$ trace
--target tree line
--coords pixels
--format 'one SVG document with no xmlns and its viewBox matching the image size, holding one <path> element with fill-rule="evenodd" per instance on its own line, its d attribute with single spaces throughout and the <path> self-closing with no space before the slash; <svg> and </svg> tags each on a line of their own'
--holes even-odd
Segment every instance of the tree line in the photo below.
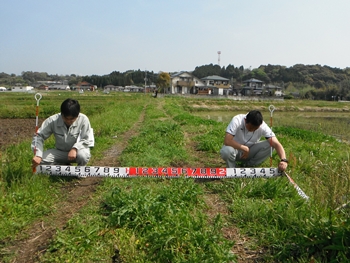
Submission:
<svg viewBox="0 0 350 263">
<path fill-rule="evenodd" d="M 243 66 L 237 67 L 230 65 L 223 67 L 211 64 L 202 66 L 196 67 L 192 74 L 199 78 L 211 75 L 217 75 L 229 79 L 232 86 L 239 89 L 243 84 L 244 81 L 253 78 L 263 81 L 266 84 L 270 84 L 278 86 L 282 88 L 285 94 L 289 94 L 290 97 L 297 96 L 301 98 L 310 99 L 332 100 L 336 99 L 350 100 L 350 67 L 343 69 L 326 66 L 317 65 L 309 65 L 297 64 L 291 67 L 276 65 L 262 65 L 254 69 L 245 69 Z"/>
<path fill-rule="evenodd" d="M 344 69 L 334 68 L 324 65 L 307 65 L 299 64 L 289 67 L 277 65 L 263 65 L 253 69 L 235 66 L 230 64 L 226 67 L 215 64 L 209 64 L 196 67 L 191 73 L 198 78 L 202 78 L 207 76 L 216 75 L 229 79 L 231 85 L 235 88 L 240 88 L 246 80 L 253 78 L 263 81 L 266 84 L 270 84 L 282 87 L 285 93 L 302 98 L 311 99 L 319 99 L 332 100 L 336 97 L 345 100 L 350 100 L 350 67 Z M 160 78 L 158 73 L 152 71 L 130 70 L 125 72 L 114 71 L 109 74 L 103 75 L 78 76 L 74 74 L 68 75 L 52 75 L 42 72 L 37 72 L 27 71 L 18 76 L 13 74 L 0 73 L 0 85 L 10 87 L 17 84 L 30 85 L 38 81 L 52 80 L 53 81 L 61 81 L 66 80 L 71 87 L 82 81 L 86 81 L 102 89 L 105 85 L 124 86 L 134 85 L 139 86 L 154 84 L 158 86 L 164 85 L 164 79 Z M 170 76 L 177 72 L 168 72 Z"/>
<path fill-rule="evenodd" d="M 11 74 L 4 73 L 4 72 L 0 73 L 0 85 L 9 88 L 19 85 L 25 86 L 26 85 L 33 85 L 39 81 L 54 81 L 61 82 L 66 81 L 70 85 L 75 85 L 80 82 L 81 82 L 83 78 L 84 77 L 73 74 L 69 75 L 56 75 L 58 74 L 51 75 L 45 72 L 38 72 L 26 71 L 21 73 L 21 75 Z"/>
</svg>

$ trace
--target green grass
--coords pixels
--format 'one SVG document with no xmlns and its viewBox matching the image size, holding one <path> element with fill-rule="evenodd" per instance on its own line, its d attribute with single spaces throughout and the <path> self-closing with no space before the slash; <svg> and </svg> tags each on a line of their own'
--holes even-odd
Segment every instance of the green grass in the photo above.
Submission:
<svg viewBox="0 0 350 263">
<path fill-rule="evenodd" d="M 66 228 L 59 231 L 46 252 L 41 258 L 41 262 L 109 262 L 113 256 L 128 262 L 230 262 L 235 260 L 230 251 L 233 243 L 224 238 L 221 229 L 225 227 L 238 227 L 241 233 L 249 238 L 250 249 L 263 250 L 264 262 L 346 262 L 350 256 L 350 208 L 342 205 L 349 203 L 350 184 L 349 145 L 341 142 L 333 135 L 342 130 L 342 139 L 350 141 L 343 124 L 350 120 L 346 117 L 334 120 L 328 117 L 333 112 L 344 109 L 345 105 L 329 102 L 305 101 L 273 102 L 278 110 L 297 112 L 308 107 L 310 112 L 324 112 L 325 118 L 317 117 L 317 130 L 309 118 L 283 118 L 275 113 L 274 130 L 285 149 L 290 163 L 287 171 L 305 193 L 310 197 L 309 201 L 301 198 L 285 177 L 266 179 L 226 179 L 213 183 L 198 184 L 189 178 L 169 179 L 140 178 L 128 179 L 105 179 L 88 205 L 68 221 Z M 114 137 L 126 132 L 137 121 L 144 109 L 144 120 L 137 136 L 130 138 L 128 145 L 119 158 L 121 166 L 156 167 L 169 166 L 188 167 L 196 160 L 195 151 L 206 157 L 203 163 L 216 164 L 227 124 L 205 119 L 195 116 L 195 111 L 213 108 L 240 109 L 257 108 L 266 109 L 272 102 L 260 101 L 251 102 L 220 99 L 202 100 L 177 97 L 152 98 L 142 95 L 116 94 L 112 95 L 90 94 L 78 98 L 88 115 L 97 136 L 92 160 L 102 158 L 102 152 L 114 142 Z M 67 182 L 58 180 L 54 181 L 44 176 L 32 176 L 28 165 L 31 155 L 28 141 L 11 147 L 1 153 L 0 188 L 3 194 L 0 198 L 0 259 L 4 262 L 13 262 L 13 255 L 5 254 L 7 244 L 25 233 L 25 226 L 51 212 L 50 208 L 61 198 L 59 188 Z M 209 218 L 206 213 L 208 208 L 203 200 L 206 193 L 218 194 L 229 210 L 228 215 Z M 26 117 L 29 108 L 34 113 L 33 100 L 28 94 L 21 99 L 19 95 L 9 95 L 5 98 L 0 97 L 0 104 L 17 105 L 16 116 Z M 43 117 L 49 116 L 53 109 L 57 110 L 65 94 L 50 93 L 43 97 L 41 111 Z M 3 118 L 12 114 L 1 106 L 0 114 Z M 190 153 L 186 148 L 189 139 L 196 148 Z M 274 152 L 273 159 L 276 167 L 278 158 Z M 194 104 L 200 104 L 207 107 L 197 108 Z M 268 167 L 269 161 L 261 165 Z"/>
<path fill-rule="evenodd" d="M 106 218 L 99 218 L 95 221 L 82 224 L 80 220 L 74 220 L 74 225 L 67 231 L 60 233 L 43 260 L 62 262 L 73 260 L 78 253 L 81 262 L 91 259 L 103 260 L 93 248 L 99 245 L 94 242 L 99 242 L 100 246 L 110 248 L 109 240 L 102 240 L 97 236 L 103 229 L 101 225 L 118 235 L 118 240 L 112 239 L 120 252 L 120 257 L 127 262 L 226 262 L 234 257 L 229 251 L 232 243 L 224 239 L 220 231 L 222 224 L 221 217 L 217 217 L 213 224 L 208 224 L 208 218 L 205 212 L 205 203 L 201 198 L 204 190 L 192 180 L 182 178 L 175 180 L 147 179 L 108 181 L 109 187 L 101 207 L 85 217 L 97 218 L 94 214 L 99 213 L 103 214 Z M 146 116 L 139 135 L 131 139 L 120 159 L 123 166 L 171 166 L 184 159 L 188 158 L 184 146 L 183 134 L 180 126 L 173 121 L 156 121 L 165 116 L 152 105 L 148 105 L 146 109 Z M 89 244 L 82 241 L 82 251 L 78 251 L 73 242 L 78 239 L 89 240 Z M 113 256 L 112 251 L 108 250 L 104 252 L 109 258 Z M 92 225 L 98 225 L 90 230 Z"/>
</svg>

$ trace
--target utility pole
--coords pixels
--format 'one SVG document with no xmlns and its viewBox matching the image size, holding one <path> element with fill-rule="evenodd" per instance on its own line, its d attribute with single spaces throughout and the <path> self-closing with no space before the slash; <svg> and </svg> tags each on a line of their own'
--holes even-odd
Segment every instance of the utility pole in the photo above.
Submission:
<svg viewBox="0 0 350 263">
<path fill-rule="evenodd" d="M 146 84 L 148 79 L 147 78 L 147 71 L 145 71 L 145 77 L 144 79 L 145 83 L 144 92 L 146 95 Z"/>
</svg>

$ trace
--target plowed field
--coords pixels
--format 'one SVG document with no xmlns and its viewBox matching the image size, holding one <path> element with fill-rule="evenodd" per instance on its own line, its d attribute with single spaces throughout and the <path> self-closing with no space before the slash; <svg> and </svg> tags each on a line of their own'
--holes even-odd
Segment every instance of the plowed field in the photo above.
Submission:
<svg viewBox="0 0 350 263">
<path fill-rule="evenodd" d="M 0 119 L 0 149 L 2 149 L 12 144 L 15 144 L 26 139 L 31 139 L 33 136 L 35 132 L 36 120 L 34 119 Z M 39 122 L 38 126 L 40 127 L 41 124 L 43 120 L 39 120 Z"/>
</svg>

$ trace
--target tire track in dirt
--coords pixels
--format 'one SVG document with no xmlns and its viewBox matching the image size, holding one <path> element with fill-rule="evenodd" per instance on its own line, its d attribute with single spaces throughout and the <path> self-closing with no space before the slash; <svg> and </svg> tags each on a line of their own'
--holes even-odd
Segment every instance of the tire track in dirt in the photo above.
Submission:
<svg viewBox="0 0 350 263">
<path fill-rule="evenodd" d="M 238 228 L 231 224 L 225 224 L 226 226 L 222 228 L 222 232 L 225 238 L 234 242 L 234 244 L 231 250 L 237 257 L 237 263 L 251 263 L 258 262 L 259 258 L 261 258 L 261 251 L 255 250 L 250 250 L 249 245 L 250 238 L 244 236 L 240 234 L 239 228 Z M 206 211 L 210 221 L 214 220 L 214 219 L 219 213 L 224 220 L 228 216 L 230 212 L 225 203 L 220 197 L 219 194 L 213 193 L 206 188 L 204 189 L 208 192 L 205 192 L 204 199 L 208 207 Z M 221 159 L 221 157 L 216 158 L 215 160 L 211 159 L 213 157 L 206 157 L 207 153 L 196 150 L 196 143 L 190 140 L 191 135 L 185 132 L 185 145 L 187 150 L 191 156 L 196 156 L 196 160 L 195 167 L 206 167 L 207 160 L 210 158 L 210 163 L 214 163 L 214 167 L 225 167 L 225 163 Z M 199 183 L 204 183 L 208 182 L 213 183 L 221 183 L 220 180 L 222 179 L 197 179 L 196 181 Z"/>
<path fill-rule="evenodd" d="M 6 254 L 16 254 L 16 258 L 11 262 L 16 263 L 31 263 L 38 262 L 38 258 L 45 252 L 49 244 L 55 235 L 57 229 L 63 229 L 69 220 L 76 213 L 87 204 L 94 194 L 99 184 L 102 182 L 103 178 L 95 177 L 89 177 L 79 180 L 74 180 L 63 186 L 62 191 L 67 198 L 55 206 L 56 211 L 49 215 L 34 223 L 24 231 L 21 235 L 23 238 L 11 242 L 11 245 L 3 250 Z M 137 135 L 140 127 L 144 120 L 145 114 L 145 108 L 144 108 L 138 121 L 134 124 L 132 128 L 121 135 L 122 139 L 121 139 L 104 153 L 104 159 L 94 161 L 92 165 L 97 166 L 118 166 L 119 162 L 117 158 L 126 147 L 130 138 Z"/>
<path fill-rule="evenodd" d="M 241 235 L 239 229 L 232 225 L 228 225 L 223 228 L 222 231 L 225 238 L 229 240 L 234 241 L 234 245 L 231 250 L 237 257 L 237 263 L 251 263 L 258 262 L 262 255 L 262 252 L 258 250 L 253 250 L 249 248 L 250 238 Z M 195 156 L 194 160 L 190 162 L 192 167 L 207 167 L 206 163 L 210 163 L 214 167 L 225 167 L 226 165 L 224 161 L 220 157 L 214 158 L 212 156 L 208 156 L 208 153 L 197 150 L 197 143 L 191 140 L 192 135 L 184 131 L 185 146 L 190 156 Z M 219 195 L 208 191 L 205 194 L 204 199 L 208 207 L 206 211 L 207 215 L 209 216 L 209 220 L 213 220 L 216 216 L 216 215 L 221 214 L 224 219 L 230 213 L 224 201 L 222 201 Z M 201 183 L 209 182 L 214 183 L 220 183 L 220 179 L 196 179 L 196 182 Z M 166 111 L 162 108 L 163 112 Z M 170 117 L 167 115 L 168 119 Z"/>
</svg>

